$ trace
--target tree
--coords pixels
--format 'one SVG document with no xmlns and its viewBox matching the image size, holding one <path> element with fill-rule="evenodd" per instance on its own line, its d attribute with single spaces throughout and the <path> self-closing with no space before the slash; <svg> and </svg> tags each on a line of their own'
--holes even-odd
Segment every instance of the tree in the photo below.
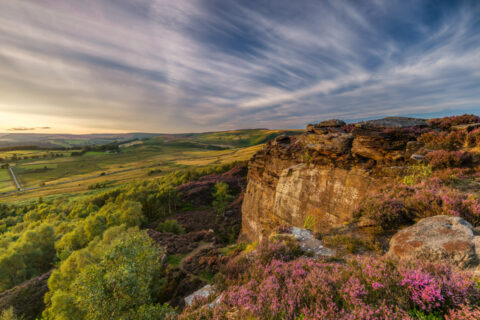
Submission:
<svg viewBox="0 0 480 320">
<path fill-rule="evenodd" d="M 232 196 L 229 192 L 229 185 L 223 182 L 217 182 L 214 187 L 214 191 L 213 195 L 214 199 L 212 204 L 215 210 L 219 213 L 224 213 L 227 207 L 229 202 L 232 198 Z"/>
<path fill-rule="evenodd" d="M 97 320 L 104 319 L 132 319 L 133 316 L 138 314 L 152 315 L 146 318 L 161 319 L 157 313 L 154 317 L 151 312 L 164 313 L 164 308 L 153 304 L 151 292 L 155 279 L 161 268 L 160 259 L 162 251 L 154 246 L 151 239 L 145 233 L 135 232 L 121 238 L 114 243 L 112 247 L 105 252 L 100 263 L 89 266 L 79 275 L 73 286 L 77 299 L 77 304 L 85 313 L 85 319 Z"/>
</svg>

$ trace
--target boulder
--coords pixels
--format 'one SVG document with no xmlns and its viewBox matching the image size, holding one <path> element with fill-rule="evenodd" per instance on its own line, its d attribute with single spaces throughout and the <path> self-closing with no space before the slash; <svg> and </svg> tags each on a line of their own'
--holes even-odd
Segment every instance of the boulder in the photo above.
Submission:
<svg viewBox="0 0 480 320">
<path fill-rule="evenodd" d="M 425 161 L 425 157 L 422 155 L 418 154 L 414 154 L 410 156 L 410 159 L 421 162 Z"/>
<path fill-rule="evenodd" d="M 479 237 L 475 236 L 472 225 L 460 217 L 441 215 L 422 219 L 412 226 L 406 228 L 396 233 L 390 241 L 390 248 L 387 255 L 401 259 L 422 259 L 433 261 L 449 262 L 461 268 L 466 268 L 474 266 L 478 264 L 478 260 L 476 244 L 479 244 Z"/>
<path fill-rule="evenodd" d="M 322 242 L 316 238 L 310 230 L 305 229 L 296 227 L 292 227 L 290 230 L 291 235 L 297 240 L 301 249 L 308 253 L 312 253 L 314 257 L 330 257 L 334 255 L 334 252 L 330 249 L 324 247 Z"/>
<path fill-rule="evenodd" d="M 191 306 L 195 300 L 195 299 L 200 298 L 207 298 L 216 292 L 216 288 L 212 285 L 208 284 L 185 298 L 185 303 L 187 306 Z"/>
<path fill-rule="evenodd" d="M 332 119 L 330 120 L 322 121 L 322 122 L 314 124 L 308 124 L 306 127 L 306 131 L 309 132 L 313 132 L 316 130 L 314 129 L 327 128 L 337 128 L 345 125 L 347 124 L 343 121 L 338 119 Z"/>
<path fill-rule="evenodd" d="M 474 124 L 470 124 L 456 125 L 451 127 L 451 130 L 458 131 L 465 131 L 469 132 L 475 129 L 480 127 L 480 123 L 472 123 Z"/>
<path fill-rule="evenodd" d="M 360 127 L 356 127 L 352 132 L 354 138 L 351 151 L 355 154 L 365 158 L 372 159 L 377 161 L 392 160 L 399 160 L 403 158 L 405 154 L 405 150 L 408 140 L 397 136 L 395 133 L 386 132 Z"/>
<path fill-rule="evenodd" d="M 338 119 L 333 119 L 329 120 L 323 121 L 315 125 L 316 128 L 333 127 L 341 127 L 347 124 L 343 121 Z"/>
<path fill-rule="evenodd" d="M 350 133 L 345 133 L 337 132 L 339 133 L 315 134 L 309 134 L 301 136 L 300 140 L 304 144 L 307 149 L 312 149 L 320 152 L 327 155 L 340 154 L 344 154 L 349 153 L 352 145 L 353 137 Z"/>
<path fill-rule="evenodd" d="M 284 135 L 280 135 L 273 140 L 272 145 L 287 145 L 291 143 L 291 140 L 289 136 Z"/>
</svg>

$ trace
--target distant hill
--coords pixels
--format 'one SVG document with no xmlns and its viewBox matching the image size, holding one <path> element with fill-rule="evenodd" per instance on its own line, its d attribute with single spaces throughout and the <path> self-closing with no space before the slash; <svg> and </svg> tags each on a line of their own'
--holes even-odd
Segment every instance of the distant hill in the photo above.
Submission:
<svg viewBox="0 0 480 320">
<path fill-rule="evenodd" d="M 215 145 L 228 148 L 250 146 L 263 143 L 279 135 L 284 134 L 290 135 L 299 134 L 302 130 L 279 130 L 257 129 L 243 129 L 239 130 L 198 133 L 172 134 L 140 133 L 110 134 L 84 134 L 80 135 L 68 134 L 47 134 L 25 133 L 0 133 L 0 148 L 5 148 L 21 146 L 44 148 L 79 148 L 88 146 L 127 142 L 137 140 L 147 140 L 154 145 L 156 142 L 185 143 L 193 143 L 209 145 Z"/>
<path fill-rule="evenodd" d="M 25 133 L 0 133 L 0 148 L 19 146 L 33 146 L 43 148 L 69 148 L 82 147 L 90 145 L 101 145 L 116 142 L 120 142 L 138 139 L 147 139 L 158 135 L 157 134 L 145 133 L 108 134 L 86 134 L 82 135 L 66 134 L 47 134 Z"/>
</svg>

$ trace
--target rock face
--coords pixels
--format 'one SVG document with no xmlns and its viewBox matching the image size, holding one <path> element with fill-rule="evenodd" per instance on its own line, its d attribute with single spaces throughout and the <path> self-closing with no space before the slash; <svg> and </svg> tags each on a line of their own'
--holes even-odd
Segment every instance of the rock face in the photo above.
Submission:
<svg viewBox="0 0 480 320">
<path fill-rule="evenodd" d="M 390 242 L 390 249 L 387 255 L 402 259 L 423 259 L 431 261 L 440 261 L 449 262 L 461 268 L 465 268 L 475 266 L 478 262 L 478 253 L 480 253 L 480 237 L 474 235 L 473 228 L 470 224 L 461 218 L 450 216 L 435 216 L 420 220 L 414 225 L 404 229 L 395 234 Z"/>
<path fill-rule="evenodd" d="M 267 235 L 277 226 L 284 225 L 303 227 L 306 219 L 313 217 L 315 232 L 326 226 L 339 226 L 350 220 L 359 200 L 374 188 L 380 187 L 387 176 L 389 168 L 398 168 L 400 164 L 411 160 L 410 156 L 421 147 L 408 131 L 412 128 L 420 128 L 427 125 L 426 120 L 409 118 L 393 117 L 356 124 L 351 131 L 352 126 L 346 126 L 344 122 L 336 119 L 308 125 L 305 133 L 294 137 L 281 136 L 270 142 L 250 160 L 248 168 L 248 182 L 242 207 L 242 238 L 248 240 L 258 240 Z"/>
</svg>

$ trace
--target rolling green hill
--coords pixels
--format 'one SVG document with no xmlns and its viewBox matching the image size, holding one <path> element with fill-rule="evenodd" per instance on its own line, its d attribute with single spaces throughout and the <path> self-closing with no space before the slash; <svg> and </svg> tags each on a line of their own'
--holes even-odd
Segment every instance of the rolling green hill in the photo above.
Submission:
<svg viewBox="0 0 480 320">
<path fill-rule="evenodd" d="M 117 135 L 89 135 L 75 136 L 67 141 L 64 135 L 42 135 L 50 145 L 64 141 L 69 148 L 83 143 L 88 144 L 81 148 L 65 150 L 48 150 L 37 146 L 31 150 L 20 150 L 0 151 L 0 165 L 10 165 L 22 187 L 22 192 L 17 192 L 6 169 L 0 184 L 0 201 L 14 202 L 37 198 L 40 196 L 49 197 L 88 191 L 93 185 L 102 186 L 106 184 L 110 186 L 120 185 L 128 182 L 152 179 L 178 169 L 224 164 L 234 161 L 245 161 L 261 148 L 263 143 L 279 135 L 300 133 L 302 130 L 287 130 L 245 129 L 231 131 L 183 134 L 165 134 L 150 136 L 145 134 Z M 107 144 L 99 144 L 107 140 Z"/>
</svg>

